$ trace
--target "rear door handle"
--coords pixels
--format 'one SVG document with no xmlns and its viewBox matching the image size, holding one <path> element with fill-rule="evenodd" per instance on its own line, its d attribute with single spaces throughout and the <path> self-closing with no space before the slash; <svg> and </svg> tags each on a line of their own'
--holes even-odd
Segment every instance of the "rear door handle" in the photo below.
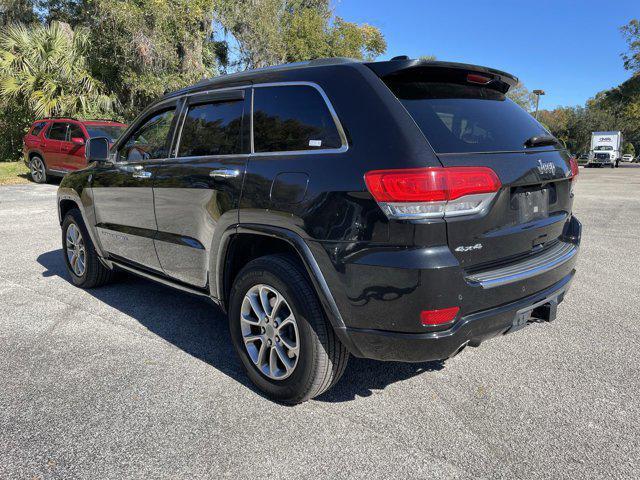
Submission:
<svg viewBox="0 0 640 480">
<path fill-rule="evenodd" d="M 218 170 L 212 170 L 209 175 L 214 178 L 222 179 L 233 178 L 237 177 L 240 175 L 240 171 L 235 169 L 222 169 Z"/>
<path fill-rule="evenodd" d="M 152 177 L 152 172 L 141 170 L 143 171 L 135 171 L 132 175 L 133 178 L 147 179 Z"/>
</svg>

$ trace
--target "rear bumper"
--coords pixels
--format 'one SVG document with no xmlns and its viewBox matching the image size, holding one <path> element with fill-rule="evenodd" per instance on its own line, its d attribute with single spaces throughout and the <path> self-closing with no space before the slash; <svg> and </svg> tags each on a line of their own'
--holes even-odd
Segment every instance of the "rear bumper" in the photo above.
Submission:
<svg viewBox="0 0 640 480">
<path fill-rule="evenodd" d="M 512 332 L 533 321 L 549 321 L 555 319 L 555 308 L 563 299 L 573 279 L 575 271 L 573 270 L 567 276 L 547 289 L 507 304 L 461 317 L 449 330 L 417 334 L 392 332 L 372 329 L 347 328 L 346 332 L 355 351 L 354 355 L 378 360 L 391 361 L 420 362 L 447 359 L 454 355 L 467 345 L 477 346 L 484 341 L 496 336 Z"/>
</svg>

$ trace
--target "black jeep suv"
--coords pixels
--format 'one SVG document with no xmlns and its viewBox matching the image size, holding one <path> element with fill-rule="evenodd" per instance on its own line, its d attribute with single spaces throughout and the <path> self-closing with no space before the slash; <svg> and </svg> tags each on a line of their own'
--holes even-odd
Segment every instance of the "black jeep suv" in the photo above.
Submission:
<svg viewBox="0 0 640 480">
<path fill-rule="evenodd" d="M 302 402 L 327 390 L 342 376 L 349 354 L 372 359 L 417 362 L 448 358 L 491 337 L 511 332 L 533 321 L 552 320 L 572 280 L 582 227 L 572 213 L 573 191 L 578 166 L 539 123 L 505 96 L 517 78 L 497 70 L 472 65 L 404 59 L 370 63 L 341 59 L 324 59 L 222 76 L 165 96 L 145 110 L 110 149 L 106 138 L 88 141 L 89 168 L 66 175 L 59 188 L 58 200 L 64 255 L 73 283 L 86 289 L 108 282 L 117 268 L 214 300 L 228 315 L 231 338 L 250 379 L 271 398 L 287 403 Z"/>
</svg>

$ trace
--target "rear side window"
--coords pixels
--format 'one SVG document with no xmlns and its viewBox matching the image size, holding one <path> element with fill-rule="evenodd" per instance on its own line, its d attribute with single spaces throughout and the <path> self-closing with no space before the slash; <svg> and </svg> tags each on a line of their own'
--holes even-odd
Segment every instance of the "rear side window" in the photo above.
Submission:
<svg viewBox="0 0 640 480">
<path fill-rule="evenodd" d="M 450 83 L 411 81 L 404 81 L 389 84 L 391 89 L 411 115 L 437 153 L 457 153 L 523 151 L 525 141 L 533 136 L 549 134 L 534 118 L 502 93 L 490 88 Z"/>
<path fill-rule="evenodd" d="M 189 109 L 183 125 L 178 153 L 179 157 L 237 154 L 241 152 L 242 120 L 244 101 L 231 101 L 191 105 Z"/>
<path fill-rule="evenodd" d="M 46 135 L 48 139 L 64 141 L 66 140 L 67 127 L 67 123 L 56 122 L 51 125 Z"/>
<path fill-rule="evenodd" d="M 46 124 L 46 122 L 39 122 L 35 123 L 30 133 L 30 134 L 34 136 L 38 136 Z"/>
<path fill-rule="evenodd" d="M 85 136 L 80 125 L 74 124 L 70 124 L 69 136 L 69 140 L 73 139 L 74 138 L 83 138 L 83 140 Z"/>
<path fill-rule="evenodd" d="M 287 85 L 289 86 L 259 87 L 254 89 L 253 113 L 254 146 L 255 152 L 276 152 L 299 151 L 340 148 L 342 144 L 335 122 L 322 96 L 315 88 L 305 85 Z"/>
</svg>

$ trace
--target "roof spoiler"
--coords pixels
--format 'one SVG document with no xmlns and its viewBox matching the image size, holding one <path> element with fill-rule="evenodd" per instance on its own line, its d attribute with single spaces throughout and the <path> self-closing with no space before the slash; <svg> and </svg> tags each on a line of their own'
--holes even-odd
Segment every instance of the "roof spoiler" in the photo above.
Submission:
<svg viewBox="0 0 640 480">
<path fill-rule="evenodd" d="M 512 87 L 518 83 L 518 78 L 506 72 L 486 67 L 468 64 L 449 62 L 415 59 L 410 59 L 403 57 L 398 57 L 389 61 L 365 63 L 373 72 L 384 80 L 390 80 L 396 77 L 400 78 L 416 75 L 426 74 L 430 71 L 447 70 L 457 74 L 478 74 L 489 78 L 490 79 L 485 86 L 505 93 Z"/>
</svg>

